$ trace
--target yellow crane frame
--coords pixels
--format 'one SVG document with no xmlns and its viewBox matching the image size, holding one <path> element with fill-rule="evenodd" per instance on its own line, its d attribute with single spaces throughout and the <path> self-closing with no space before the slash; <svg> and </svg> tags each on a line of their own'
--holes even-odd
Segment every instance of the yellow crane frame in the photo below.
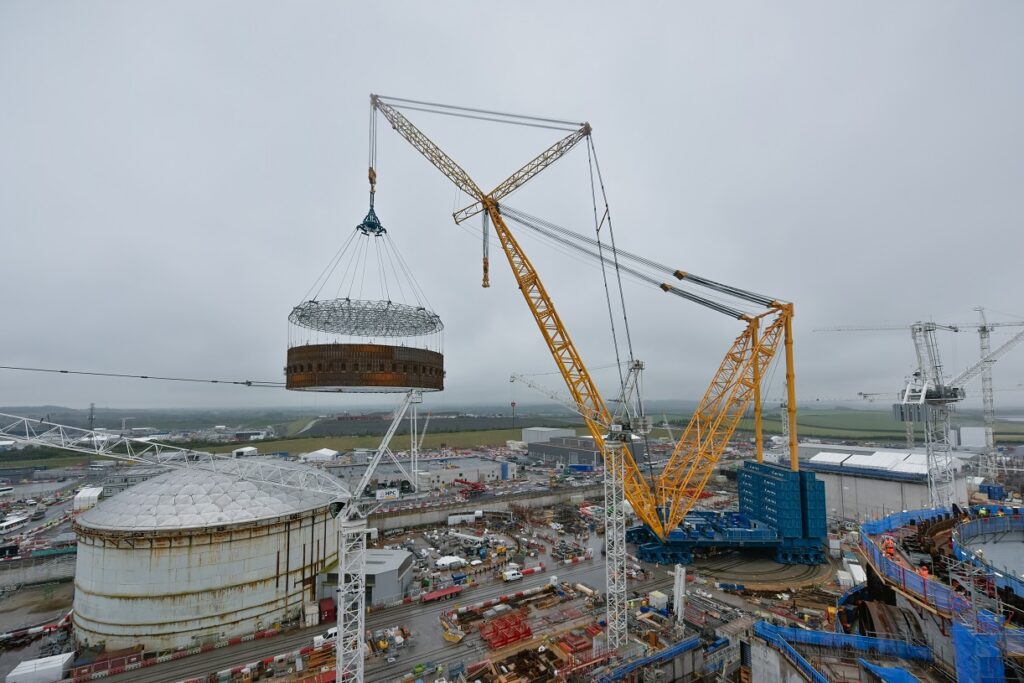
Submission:
<svg viewBox="0 0 1024 683">
<path fill-rule="evenodd" d="M 663 473 L 653 483 L 646 480 L 629 449 L 622 449 L 625 462 L 625 494 L 638 517 L 660 538 L 665 539 L 694 505 L 744 413 L 754 404 L 758 461 L 762 459 L 760 384 L 764 373 L 783 339 L 785 347 L 790 435 L 791 469 L 798 470 L 792 340 L 792 303 L 772 302 L 768 311 L 757 316 L 743 316 L 748 328 L 735 340 L 673 452 Z M 371 107 L 383 115 L 395 130 L 458 187 L 476 201 L 452 215 L 457 223 L 484 211 L 491 222 L 520 289 L 566 385 L 602 455 L 606 454 L 605 429 L 613 419 L 541 280 L 539 274 L 508 227 L 500 211 L 499 201 L 542 172 L 592 133 L 588 122 L 538 155 L 487 194 L 479 188 L 466 171 L 392 105 L 371 94 Z M 483 266 L 483 287 L 489 286 L 489 263 L 485 256 Z M 372 166 L 369 171 L 371 185 L 377 179 Z M 688 274 L 677 271 L 678 279 L 686 279 Z M 672 291 L 671 285 L 662 284 L 664 291 Z"/>
</svg>

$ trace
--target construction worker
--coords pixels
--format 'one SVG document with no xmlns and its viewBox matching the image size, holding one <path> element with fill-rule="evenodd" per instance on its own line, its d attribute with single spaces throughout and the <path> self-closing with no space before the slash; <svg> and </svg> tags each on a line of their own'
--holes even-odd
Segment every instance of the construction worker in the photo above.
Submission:
<svg viewBox="0 0 1024 683">
<path fill-rule="evenodd" d="M 917 574 L 918 573 L 922 578 L 927 579 L 929 578 L 929 571 L 926 565 L 923 564 L 919 566 Z"/>
<path fill-rule="evenodd" d="M 981 507 L 978 512 L 978 516 L 981 517 L 987 517 L 988 515 L 988 509 L 985 507 Z"/>
<path fill-rule="evenodd" d="M 997 512 L 996 515 L 998 517 L 1004 517 L 1005 515 L 1004 509 L 1000 507 Z"/>
</svg>

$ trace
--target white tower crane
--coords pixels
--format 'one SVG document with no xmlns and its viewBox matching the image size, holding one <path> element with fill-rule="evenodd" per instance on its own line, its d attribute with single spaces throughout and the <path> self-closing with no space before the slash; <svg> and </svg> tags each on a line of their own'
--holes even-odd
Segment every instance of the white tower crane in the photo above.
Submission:
<svg viewBox="0 0 1024 683">
<path fill-rule="evenodd" d="M 645 364 L 635 359 L 629 366 L 611 423 L 607 423 L 600 415 L 590 414 L 590 418 L 608 430 L 604 466 L 604 512 L 606 548 L 606 615 L 608 646 L 617 649 L 627 643 L 627 610 L 626 561 L 625 462 L 623 451 L 632 438 L 632 434 L 648 434 L 652 427 L 651 419 L 643 414 L 640 398 L 640 380 Z M 509 382 L 520 382 L 586 417 L 585 408 L 519 374 L 512 374 Z"/>
<path fill-rule="evenodd" d="M 995 414 L 992 369 L 996 359 L 992 359 L 984 362 L 981 372 L 983 412 L 985 435 L 985 450 L 983 456 L 983 470 L 986 476 L 993 478 L 1005 473 L 1005 462 L 998 454 L 995 446 L 994 435 Z M 1003 322 L 989 323 L 986 318 L 984 308 L 976 307 L 982 322 L 975 326 L 979 334 L 980 358 L 985 359 L 991 355 L 991 330 L 996 327 L 1015 327 L 1024 326 L 1024 322 Z"/>
<path fill-rule="evenodd" d="M 361 497 L 385 454 L 408 476 L 388 446 L 410 405 L 423 401 L 420 390 L 411 390 L 404 395 L 383 438 L 356 487 L 351 490 L 331 474 L 311 468 L 291 468 L 271 459 L 246 459 L 246 465 L 229 455 L 192 451 L 175 446 L 75 428 L 33 419 L 0 413 L 0 436 L 23 443 L 46 446 L 136 463 L 161 466 L 173 469 L 200 469 L 286 488 L 327 493 L 334 497 L 330 512 L 337 518 L 338 545 L 337 638 L 336 642 L 337 680 L 358 683 L 364 681 L 365 633 L 365 569 L 367 518 L 380 504 L 375 501 L 362 501 Z"/>
<path fill-rule="evenodd" d="M 983 318 L 983 325 L 943 325 L 932 322 L 917 322 L 910 326 L 918 367 L 901 395 L 901 401 L 893 410 L 902 421 L 921 419 L 924 423 L 928 465 L 928 476 L 930 499 L 933 506 L 939 507 L 958 501 L 955 492 L 950 417 L 952 404 L 962 401 L 966 396 L 964 385 L 993 365 L 999 358 L 1024 339 L 1024 331 L 1020 332 L 993 351 L 989 351 L 988 328 L 999 326 L 1017 326 L 1024 323 L 986 323 Z M 974 364 L 948 381 L 945 377 L 935 332 L 940 329 L 957 332 L 961 327 L 978 327 L 982 337 L 982 357 Z M 906 329 L 898 326 L 877 327 L 848 327 L 830 328 L 818 331 L 874 331 Z M 983 402 L 992 415 L 987 421 L 995 422 L 990 378 L 987 393 L 983 386 Z"/>
</svg>

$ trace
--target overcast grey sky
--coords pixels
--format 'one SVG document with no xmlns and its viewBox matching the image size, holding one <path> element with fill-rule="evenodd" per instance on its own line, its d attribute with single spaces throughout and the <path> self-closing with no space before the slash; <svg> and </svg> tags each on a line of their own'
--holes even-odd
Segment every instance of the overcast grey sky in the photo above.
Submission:
<svg viewBox="0 0 1024 683">
<path fill-rule="evenodd" d="M 914 363 L 909 334 L 823 334 L 811 330 L 833 325 L 974 321 L 979 304 L 995 319 L 1023 316 L 1021 202 L 1024 173 L 1023 5 L 1017 2 L 671 3 L 571 2 L 484 3 L 50 2 L 0 0 L 0 281 L 4 294 L 0 364 L 236 379 L 281 380 L 287 341 L 286 317 L 366 210 L 366 136 L 369 92 L 591 122 L 620 246 L 696 273 L 796 302 L 797 391 L 804 399 L 896 390 Z M 454 225 L 449 214 L 465 204 L 449 182 L 385 125 L 380 132 L 378 213 L 447 327 L 445 402 L 511 400 L 508 373 L 555 369 L 500 253 L 492 251 L 492 288 L 480 289 L 480 237 Z M 647 397 L 698 399 L 740 326 L 735 321 L 630 283 L 626 291 L 637 355 L 648 361 Z M 0 373 L 0 403 L 142 407 L 255 405 L 356 406 L 362 401 L 265 390 Z M 587 361 L 600 366 L 613 360 L 600 275 L 529 239 L 523 240 Z M 490 188 L 560 134 L 447 120 L 409 113 L 483 185 Z M 584 231 L 592 230 L 586 155 L 582 146 L 508 201 L 516 207 Z M 943 336 L 947 368 L 955 372 L 977 359 L 977 335 L 970 330 Z M 1024 383 L 1024 345 L 996 365 L 997 388 Z M 997 393 L 997 403 L 1023 403 L 1024 391 Z M 519 387 L 513 397 L 525 402 L 536 397 Z M 782 391 L 779 372 L 769 393 Z"/>
</svg>

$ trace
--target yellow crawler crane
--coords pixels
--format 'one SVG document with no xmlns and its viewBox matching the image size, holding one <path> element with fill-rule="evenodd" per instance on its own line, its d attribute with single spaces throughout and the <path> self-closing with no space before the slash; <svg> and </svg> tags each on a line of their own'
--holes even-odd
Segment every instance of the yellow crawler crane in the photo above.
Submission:
<svg viewBox="0 0 1024 683">
<path fill-rule="evenodd" d="M 392 127 L 460 189 L 474 199 L 474 203 L 452 214 L 457 224 L 479 213 L 485 213 L 483 287 L 489 287 L 489 261 L 486 250 L 486 219 L 490 220 L 520 289 L 576 406 L 597 446 L 607 460 L 609 449 L 605 443 L 613 418 L 596 387 L 537 272 L 505 221 L 505 212 L 521 224 L 542 230 L 558 228 L 498 203 L 591 135 L 590 124 L 526 117 L 531 122 L 503 121 L 508 115 L 371 94 L 371 107 L 388 121 Z M 640 274 L 640 277 L 661 289 L 748 323 L 746 329 L 734 342 L 660 477 L 653 481 L 644 477 L 629 448 L 620 450 L 624 461 L 624 491 L 637 516 L 660 538 L 665 539 L 695 503 L 743 414 L 754 405 L 759 461 L 762 456 L 760 382 L 782 339 L 785 343 L 790 433 L 791 466 L 797 470 L 795 402 L 792 348 L 792 305 L 678 270 L 667 271 L 677 279 L 769 310 L 753 315 Z M 399 109 L 410 109 L 569 130 L 569 134 L 539 154 L 488 193 L 481 190 L 466 171 L 410 121 Z M 371 126 L 370 184 L 376 180 L 374 165 L 376 138 L 374 115 Z M 588 239 L 591 247 L 610 249 L 605 244 Z M 647 260 L 617 250 L 616 255 L 630 256 L 651 265 Z M 593 257 L 599 253 L 585 248 L 581 250 Z"/>
</svg>

